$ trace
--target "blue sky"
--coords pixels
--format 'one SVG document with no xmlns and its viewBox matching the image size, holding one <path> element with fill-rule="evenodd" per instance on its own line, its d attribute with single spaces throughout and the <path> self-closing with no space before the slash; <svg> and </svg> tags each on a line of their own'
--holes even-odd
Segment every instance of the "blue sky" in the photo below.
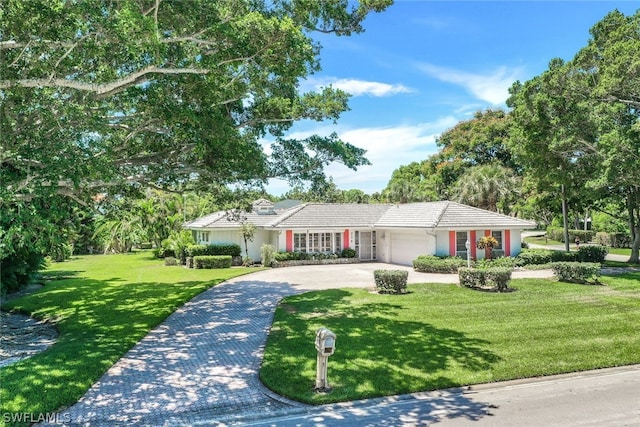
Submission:
<svg viewBox="0 0 640 427">
<path fill-rule="evenodd" d="M 589 40 L 589 29 L 609 12 L 616 9 L 629 16 L 640 10 L 640 3 L 628 1 L 498 1 L 439 1 L 398 0 L 385 12 L 368 16 L 364 24 L 366 31 L 362 34 L 339 38 L 326 36 L 316 37 L 323 47 L 320 58 L 323 69 L 305 82 L 304 90 L 314 89 L 331 84 L 353 95 L 349 103 L 351 110 L 343 114 L 337 124 L 329 123 L 305 122 L 297 124 L 287 136 L 300 139 L 311 134 L 327 135 L 334 131 L 345 141 L 367 150 L 367 157 L 373 165 L 361 167 L 356 173 L 341 165 L 331 165 L 325 170 L 340 189 L 360 189 L 369 194 L 383 190 L 396 168 L 414 161 L 424 160 L 437 151 L 435 140 L 442 132 L 473 116 L 473 112 L 490 108 L 506 108 L 507 90 L 515 80 L 525 81 L 545 71 L 551 58 L 558 57 L 569 61 Z M 279 195 L 290 189 L 284 181 L 272 181 L 267 189 L 271 194 Z"/>
</svg>

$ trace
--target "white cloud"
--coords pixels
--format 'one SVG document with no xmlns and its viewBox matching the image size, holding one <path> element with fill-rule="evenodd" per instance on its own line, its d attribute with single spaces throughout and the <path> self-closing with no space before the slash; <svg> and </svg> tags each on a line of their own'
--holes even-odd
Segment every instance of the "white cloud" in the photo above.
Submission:
<svg viewBox="0 0 640 427">
<path fill-rule="evenodd" d="M 379 192 L 386 187 L 393 171 L 402 165 L 424 160 L 437 151 L 435 140 L 442 132 L 458 123 L 458 118 L 448 116 L 431 123 L 424 123 L 412 125 L 400 125 L 392 127 L 371 127 L 352 129 L 342 129 L 338 127 L 320 127 L 309 131 L 292 133 L 286 137 L 293 138 L 303 138 L 312 134 L 325 135 L 335 131 L 343 141 L 367 150 L 366 156 L 373 165 L 363 166 L 354 171 L 340 164 L 333 164 L 328 166 L 325 171 L 327 175 L 333 177 L 334 182 L 340 189 L 360 189 L 367 193 Z M 286 185 L 280 181 L 275 181 L 267 189 L 275 194 L 281 194 L 287 191 Z"/>
<path fill-rule="evenodd" d="M 319 78 L 310 78 L 301 86 L 306 90 L 312 90 L 316 91 L 324 87 L 331 85 L 335 88 L 342 90 L 354 96 L 362 96 L 366 95 L 370 96 L 379 97 L 389 96 L 401 93 L 411 93 L 413 90 L 401 84 L 391 84 L 354 79 Z"/>
<path fill-rule="evenodd" d="M 510 69 L 503 66 L 488 74 L 479 74 L 423 63 L 418 65 L 418 68 L 427 74 L 439 80 L 458 85 L 463 87 L 478 99 L 497 105 L 504 103 L 508 97 L 508 89 L 514 82 L 520 78 L 521 70 L 517 68 Z"/>
</svg>

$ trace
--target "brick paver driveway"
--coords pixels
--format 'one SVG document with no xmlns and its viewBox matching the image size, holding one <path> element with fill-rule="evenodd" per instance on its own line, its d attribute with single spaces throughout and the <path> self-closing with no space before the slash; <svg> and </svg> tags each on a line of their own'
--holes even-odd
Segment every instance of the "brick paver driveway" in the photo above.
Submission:
<svg viewBox="0 0 640 427">
<path fill-rule="evenodd" d="M 266 338 L 277 303 L 284 297 L 311 289 L 339 287 L 373 287 L 373 269 L 382 268 L 412 270 L 406 267 L 362 263 L 349 265 L 296 267 L 272 269 L 236 278 L 203 292 L 174 313 L 136 345 L 95 384 L 78 403 L 64 411 L 59 419 L 71 421 L 70 425 L 112 426 L 117 425 L 146 425 L 150 426 L 203 424 L 212 425 L 231 422 L 257 414 L 272 415 L 286 411 L 305 411 L 305 406 L 279 397 L 268 391 L 259 381 L 258 374 Z M 457 282 L 457 275 L 429 275 L 410 271 L 409 282 Z"/>
</svg>

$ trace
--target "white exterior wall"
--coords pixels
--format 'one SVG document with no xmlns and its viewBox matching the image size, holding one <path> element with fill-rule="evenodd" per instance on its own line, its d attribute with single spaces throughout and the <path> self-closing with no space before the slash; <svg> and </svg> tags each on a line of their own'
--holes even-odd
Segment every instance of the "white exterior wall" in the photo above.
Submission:
<svg viewBox="0 0 640 427">
<path fill-rule="evenodd" d="M 436 239 L 435 256 L 449 256 L 449 233 L 448 229 L 443 231 L 436 231 Z"/>
<path fill-rule="evenodd" d="M 209 240 L 208 242 L 200 240 L 197 241 L 198 244 L 229 244 L 231 243 L 239 245 L 241 249 L 241 256 L 245 257 L 245 249 L 244 240 L 239 229 L 232 229 L 228 230 L 201 230 L 209 233 Z M 272 239 L 272 232 L 261 229 L 257 229 L 254 236 L 253 242 L 248 242 L 248 252 L 250 257 L 255 261 L 261 261 L 261 246 L 266 243 L 273 244 Z M 200 231 L 196 233 L 198 240 L 200 237 Z"/>
<path fill-rule="evenodd" d="M 511 244 L 510 248 L 511 250 L 510 256 L 513 257 L 517 256 L 521 251 L 522 239 L 522 230 L 511 230 L 511 236 L 510 240 Z"/>
</svg>

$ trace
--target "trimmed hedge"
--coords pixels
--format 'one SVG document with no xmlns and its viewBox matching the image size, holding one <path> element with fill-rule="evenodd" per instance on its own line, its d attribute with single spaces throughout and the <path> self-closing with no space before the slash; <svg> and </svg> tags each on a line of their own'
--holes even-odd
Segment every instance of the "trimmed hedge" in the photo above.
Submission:
<svg viewBox="0 0 640 427">
<path fill-rule="evenodd" d="M 274 259 L 279 262 L 286 261 L 314 260 L 336 259 L 339 258 L 338 254 L 332 253 L 316 253 L 294 252 L 279 252 L 274 254 Z"/>
<path fill-rule="evenodd" d="M 558 262 L 552 264 L 552 269 L 559 280 L 565 282 L 587 284 L 591 279 L 595 283 L 599 283 L 598 278 L 600 275 L 600 263 L 574 262 Z"/>
<path fill-rule="evenodd" d="M 608 253 L 608 248 L 601 246 L 585 245 L 587 246 L 581 246 L 578 250 L 578 261 L 590 263 L 600 263 L 604 262 L 605 258 Z"/>
<path fill-rule="evenodd" d="M 593 240 L 596 233 L 592 230 L 586 230 L 568 229 L 569 237 L 569 242 L 575 242 L 576 238 L 580 238 L 580 242 L 590 242 Z M 546 228 L 547 237 L 550 239 L 562 242 L 564 242 L 564 229 L 561 227 L 554 227 L 550 226 Z"/>
<path fill-rule="evenodd" d="M 236 244 L 213 244 L 211 245 L 191 245 L 186 248 L 187 256 L 192 257 L 209 255 L 210 256 L 214 256 L 227 255 L 233 257 L 241 255 L 241 247 Z"/>
<path fill-rule="evenodd" d="M 512 268 L 516 266 L 515 259 L 510 257 L 501 257 L 497 258 L 493 258 L 489 260 L 483 259 L 476 262 L 475 267 L 481 269 L 486 269 L 500 267 L 508 268 Z"/>
<path fill-rule="evenodd" d="M 616 248 L 630 248 L 632 243 L 630 235 L 625 233 L 614 233 L 598 232 L 595 236 L 594 242 L 601 245 Z"/>
<path fill-rule="evenodd" d="M 517 266 L 534 265 L 546 264 L 554 262 L 573 262 L 579 260 L 579 252 L 568 252 L 544 249 L 523 249 L 518 255 L 515 260 Z"/>
<path fill-rule="evenodd" d="M 511 279 L 512 269 L 504 267 L 495 267 L 483 269 L 476 269 L 463 267 L 458 270 L 459 280 L 460 285 L 474 289 L 478 289 L 490 287 L 502 291 L 508 289 L 508 284 Z"/>
<path fill-rule="evenodd" d="M 442 258 L 430 255 L 422 255 L 413 261 L 414 271 L 430 273 L 443 273 L 447 274 L 452 273 L 457 273 L 459 268 L 466 266 L 466 260 L 455 257 L 450 257 Z"/>
<path fill-rule="evenodd" d="M 194 268 L 199 269 L 208 269 L 227 268 L 231 267 L 232 260 L 232 256 L 228 255 L 202 255 L 200 256 L 194 256 L 193 258 Z"/>
<path fill-rule="evenodd" d="M 352 248 L 346 248 L 344 249 L 343 249 L 340 255 L 340 257 L 345 258 L 355 258 L 357 254 L 356 250 Z"/>
<path fill-rule="evenodd" d="M 408 271 L 402 270 L 374 270 L 374 277 L 376 288 L 380 293 L 391 293 L 398 294 L 405 293 L 407 288 Z"/>
</svg>

